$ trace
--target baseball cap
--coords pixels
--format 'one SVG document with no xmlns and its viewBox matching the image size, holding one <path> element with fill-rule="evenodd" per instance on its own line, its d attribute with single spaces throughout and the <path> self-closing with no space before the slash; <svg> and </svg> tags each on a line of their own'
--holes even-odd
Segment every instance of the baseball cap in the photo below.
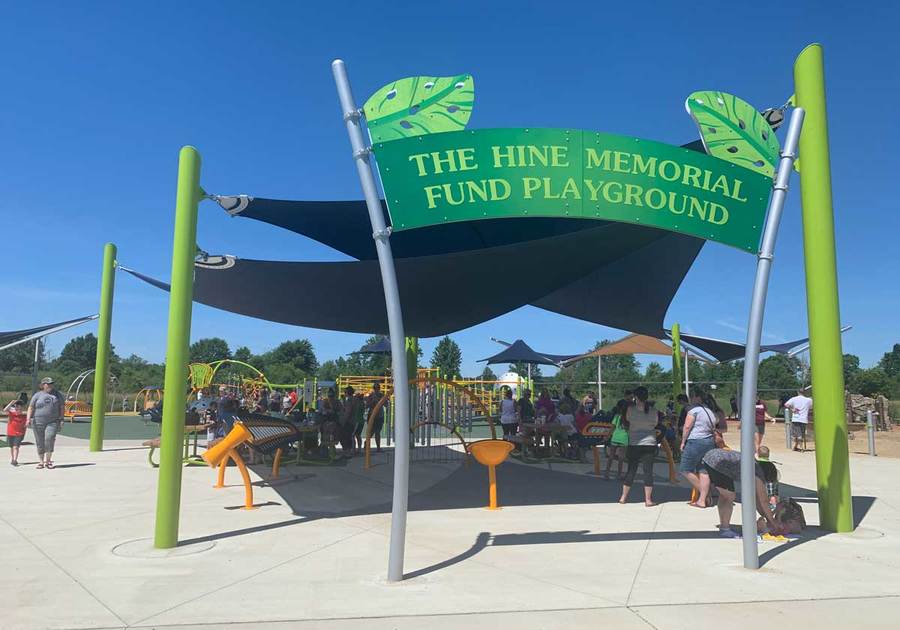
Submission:
<svg viewBox="0 0 900 630">
<path fill-rule="evenodd" d="M 40 382 L 41 385 L 46 384 L 53 384 L 54 380 L 53 379 L 49 377 L 44 377 Z"/>
</svg>

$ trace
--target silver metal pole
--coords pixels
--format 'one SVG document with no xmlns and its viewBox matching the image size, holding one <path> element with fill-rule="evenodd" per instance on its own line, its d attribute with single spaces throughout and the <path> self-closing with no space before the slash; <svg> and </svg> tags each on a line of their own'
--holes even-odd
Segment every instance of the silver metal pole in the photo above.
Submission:
<svg viewBox="0 0 900 630">
<path fill-rule="evenodd" d="M 792 437 L 791 420 L 792 414 L 791 410 L 785 407 L 784 411 L 785 425 L 785 429 L 786 447 L 789 451 L 792 446 Z"/>
<path fill-rule="evenodd" d="M 759 569 L 757 541 L 755 461 L 755 406 L 761 336 L 769 278 L 777 235 L 800 135 L 804 113 L 803 108 L 795 108 L 792 113 L 787 134 L 777 170 L 763 232 L 752 296 L 745 353 L 741 403 L 741 497 L 743 560 L 745 569 Z"/>
<path fill-rule="evenodd" d="M 38 377 L 40 357 L 40 349 L 44 337 L 39 337 L 35 339 L 35 345 L 32 370 L 32 395 L 38 391 Z"/>
<path fill-rule="evenodd" d="M 690 355 L 688 350 L 685 350 L 684 357 L 685 361 L 684 366 L 684 379 L 685 395 L 690 397 L 689 386 L 689 373 L 688 368 Z"/>
<path fill-rule="evenodd" d="M 866 414 L 867 418 L 868 449 L 870 456 L 876 456 L 875 445 L 875 429 L 874 414 L 872 410 L 867 410 Z"/>
<path fill-rule="evenodd" d="M 602 365 L 601 363 L 602 359 L 602 355 L 598 355 L 597 360 L 598 361 L 597 368 L 597 382 L 598 394 L 597 409 L 594 411 L 596 412 L 602 409 Z"/>
<path fill-rule="evenodd" d="M 396 428 L 395 437 L 393 495 L 388 570 L 388 582 L 402 581 L 403 575 L 408 497 L 410 420 L 408 377 L 406 361 L 405 335 L 399 291 L 389 238 L 392 231 L 386 226 L 376 184 L 369 160 L 371 150 L 366 144 L 360 123 L 362 112 L 355 104 L 344 62 L 338 58 L 331 63 L 343 115 L 367 206 L 381 272 L 392 352 L 392 371 L 394 383 L 400 386 L 394 387 Z"/>
</svg>

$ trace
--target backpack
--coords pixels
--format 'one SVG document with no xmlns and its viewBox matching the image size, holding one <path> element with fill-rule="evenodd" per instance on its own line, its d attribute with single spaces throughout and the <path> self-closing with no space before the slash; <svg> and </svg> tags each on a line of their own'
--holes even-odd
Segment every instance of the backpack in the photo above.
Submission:
<svg viewBox="0 0 900 630">
<path fill-rule="evenodd" d="M 787 524 L 791 522 L 799 523 L 800 529 L 805 529 L 807 525 L 805 519 L 801 505 L 793 498 L 787 497 L 779 500 L 775 512 L 777 517 L 782 523 Z"/>
</svg>

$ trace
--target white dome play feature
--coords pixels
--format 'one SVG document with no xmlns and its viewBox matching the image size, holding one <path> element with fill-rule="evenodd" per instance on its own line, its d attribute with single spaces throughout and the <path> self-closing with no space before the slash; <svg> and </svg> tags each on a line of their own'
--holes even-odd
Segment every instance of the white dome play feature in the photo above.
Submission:
<svg viewBox="0 0 900 630">
<path fill-rule="evenodd" d="M 525 387 L 526 379 L 515 372 L 509 371 L 500 376 L 494 386 L 495 390 L 498 390 L 505 386 L 511 388 L 515 397 L 518 397 L 520 388 Z"/>
</svg>

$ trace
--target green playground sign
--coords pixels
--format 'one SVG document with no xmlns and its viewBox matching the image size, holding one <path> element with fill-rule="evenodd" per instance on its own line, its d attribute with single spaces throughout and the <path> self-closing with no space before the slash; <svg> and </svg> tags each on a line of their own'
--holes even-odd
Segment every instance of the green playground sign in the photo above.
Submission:
<svg viewBox="0 0 900 630">
<path fill-rule="evenodd" d="M 772 182 L 770 177 L 715 157 L 681 147 L 626 136 L 570 129 L 539 128 L 535 129 L 482 129 L 429 134 L 373 144 L 394 230 L 404 230 L 441 223 L 524 216 L 590 218 L 646 225 L 717 241 L 753 252 L 758 248 Z"/>
</svg>

